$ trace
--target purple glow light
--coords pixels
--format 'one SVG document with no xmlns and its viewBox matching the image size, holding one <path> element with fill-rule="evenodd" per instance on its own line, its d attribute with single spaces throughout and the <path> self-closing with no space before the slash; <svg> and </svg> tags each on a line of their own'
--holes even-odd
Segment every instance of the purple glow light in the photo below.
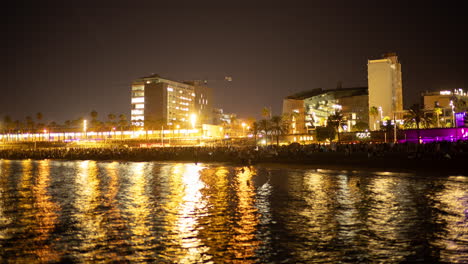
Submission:
<svg viewBox="0 0 468 264">
<path fill-rule="evenodd" d="M 435 129 L 419 129 L 419 133 L 421 140 L 425 143 L 436 141 L 449 141 L 466 140 L 468 136 L 468 129 L 464 128 L 437 128 Z M 418 142 L 418 131 L 415 129 L 411 129 L 403 131 L 406 137 L 406 140 L 399 140 L 400 143 L 407 142 Z"/>
</svg>

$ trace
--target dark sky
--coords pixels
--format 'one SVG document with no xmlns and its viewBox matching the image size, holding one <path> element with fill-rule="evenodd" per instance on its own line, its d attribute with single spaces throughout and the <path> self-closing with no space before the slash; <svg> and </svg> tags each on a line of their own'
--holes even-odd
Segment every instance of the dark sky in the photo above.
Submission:
<svg viewBox="0 0 468 264">
<path fill-rule="evenodd" d="M 91 110 L 96 110 L 102 118 L 109 113 L 130 113 L 130 83 L 136 78 L 155 73 L 173 80 L 208 79 L 215 92 L 215 106 L 237 114 L 241 117 L 259 117 L 263 106 L 271 106 L 275 114 L 280 114 L 283 97 L 296 92 L 321 87 L 327 89 L 336 88 L 338 82 L 342 81 L 344 87 L 367 86 L 367 60 L 380 58 L 384 52 L 396 52 L 402 65 L 404 98 L 405 107 L 418 101 L 420 91 L 444 88 L 468 88 L 466 15 L 462 6 L 455 3 L 432 5 L 427 1 L 420 5 L 385 1 L 309 1 L 305 2 L 283 1 L 281 5 L 270 2 L 242 5 L 235 1 L 220 1 L 211 4 L 195 1 L 173 5 L 158 1 L 96 1 L 87 3 L 83 1 L 12 1 L 14 6 L 2 8 L 3 25 L 2 56 L 2 91 L 0 99 L 0 116 L 9 115 L 18 120 L 41 111 L 46 120 L 64 121 L 88 115 Z M 233 82 L 222 82 L 224 76 L 232 76 Z"/>
</svg>

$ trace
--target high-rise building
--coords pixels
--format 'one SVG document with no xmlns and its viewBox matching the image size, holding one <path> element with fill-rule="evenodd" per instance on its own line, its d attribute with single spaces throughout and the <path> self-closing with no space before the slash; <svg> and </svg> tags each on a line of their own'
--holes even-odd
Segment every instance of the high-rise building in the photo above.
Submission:
<svg viewBox="0 0 468 264">
<path fill-rule="evenodd" d="M 195 95 L 194 102 L 194 108 L 200 123 L 205 124 L 213 124 L 213 98 L 212 89 L 206 85 L 205 81 L 194 80 L 196 81 L 185 81 L 184 83 L 194 86 Z"/>
<path fill-rule="evenodd" d="M 385 118 L 393 119 L 395 114 L 399 114 L 403 112 L 402 80 L 401 73 L 401 66 L 395 53 L 386 53 L 382 59 L 368 61 L 368 78 L 369 100 L 369 107 L 374 107 L 378 109 L 379 113 L 378 115 L 373 114 L 371 110 L 369 113 L 369 119 L 371 123 L 380 122 Z"/>
<path fill-rule="evenodd" d="M 204 120 L 209 120 L 210 117 L 204 118 L 205 111 L 211 113 L 211 91 L 208 87 L 196 82 L 179 82 L 166 79 L 155 74 L 150 76 L 137 79 L 132 84 L 131 93 L 131 120 L 133 125 L 150 127 L 156 124 L 173 125 L 179 125 L 181 128 L 186 127 L 190 127 L 192 120 L 192 116 L 195 115 L 198 123 L 203 123 Z"/>
</svg>

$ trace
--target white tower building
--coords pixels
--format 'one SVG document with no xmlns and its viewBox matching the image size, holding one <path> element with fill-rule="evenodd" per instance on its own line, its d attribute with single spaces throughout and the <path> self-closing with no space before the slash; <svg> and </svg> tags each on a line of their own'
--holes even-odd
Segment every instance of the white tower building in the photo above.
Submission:
<svg viewBox="0 0 468 264">
<path fill-rule="evenodd" d="M 401 66 L 395 53 L 388 53 L 383 56 L 383 59 L 373 60 L 368 60 L 368 78 L 369 100 L 369 108 L 376 107 L 378 110 L 378 116 L 373 116 L 371 112 L 369 114 L 369 126 L 371 129 L 378 128 L 375 124 L 387 117 L 393 119 L 395 114 L 402 113 L 403 109 L 402 87 Z"/>
</svg>

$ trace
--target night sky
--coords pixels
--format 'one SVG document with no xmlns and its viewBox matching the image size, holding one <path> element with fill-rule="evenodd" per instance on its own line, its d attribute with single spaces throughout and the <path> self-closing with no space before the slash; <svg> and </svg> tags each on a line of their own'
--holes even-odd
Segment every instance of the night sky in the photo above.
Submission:
<svg viewBox="0 0 468 264">
<path fill-rule="evenodd" d="M 263 106 L 271 106 L 274 114 L 281 114 L 282 98 L 293 93 L 315 88 L 334 89 L 340 81 L 343 87 L 367 86 L 367 59 L 379 59 L 384 52 L 396 52 L 402 65 L 405 108 L 417 102 L 421 91 L 439 89 L 468 88 L 466 11 L 454 1 L 432 5 L 427 1 L 413 6 L 393 1 L 310 1 L 306 2 L 284 1 L 280 4 L 269 2 L 242 5 L 235 1 L 219 1 L 211 4 L 195 1 L 173 5 L 158 1 L 89 1 L 32 1 L 28 2 L 12 1 L 14 6 L 2 6 L 3 31 L 2 50 L 2 91 L 0 99 L 0 117 L 7 115 L 22 120 L 29 115 L 34 117 L 36 112 L 42 112 L 46 121 L 63 121 L 87 116 L 95 109 L 102 120 L 110 113 L 130 113 L 130 85 L 134 79 L 156 73 L 167 78 L 180 81 L 194 79 L 208 80 L 215 93 L 215 106 L 243 117 L 259 117 Z M 224 76 L 232 76 L 233 82 L 223 82 Z"/>
</svg>

